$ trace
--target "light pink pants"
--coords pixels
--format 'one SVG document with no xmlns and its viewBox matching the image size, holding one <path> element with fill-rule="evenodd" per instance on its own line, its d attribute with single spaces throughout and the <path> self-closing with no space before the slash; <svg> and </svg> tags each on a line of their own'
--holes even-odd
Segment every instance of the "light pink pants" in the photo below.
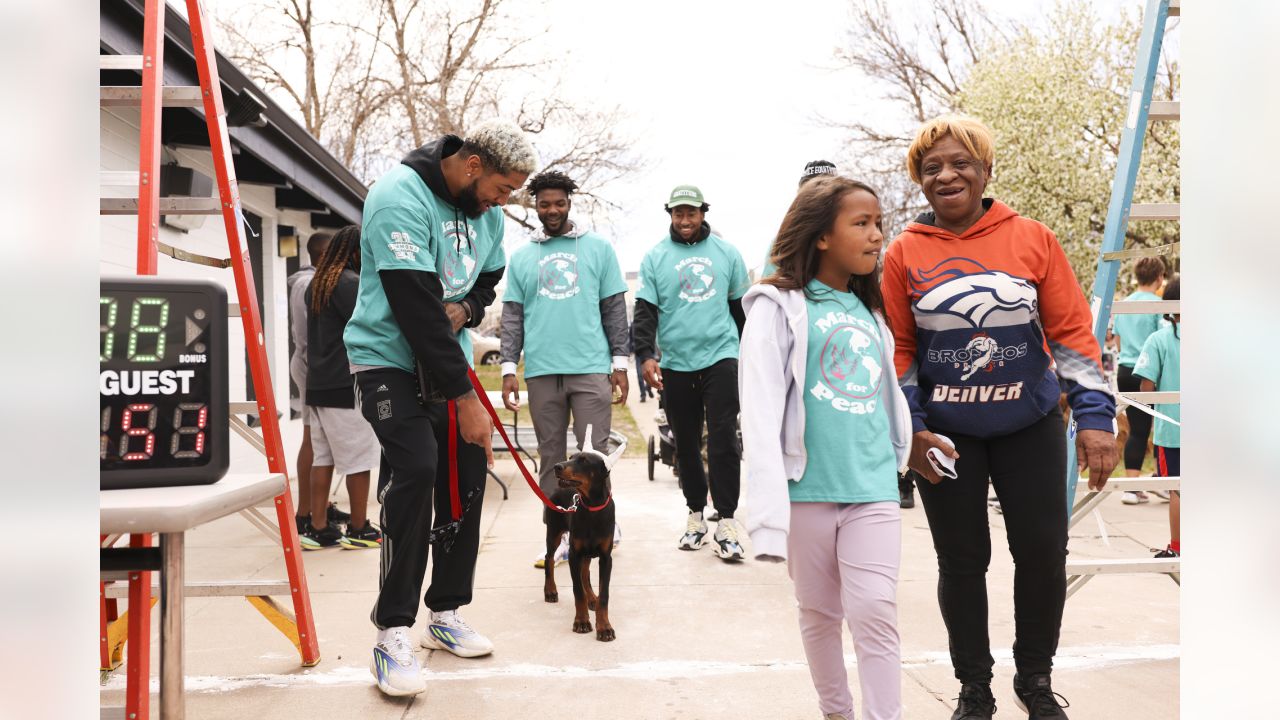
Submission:
<svg viewBox="0 0 1280 720">
<path fill-rule="evenodd" d="M 788 567 L 799 605 L 799 625 L 811 675 L 823 713 L 840 713 L 853 719 L 853 702 L 845 665 L 842 641 L 842 621 L 847 621 L 854 641 L 864 720 L 898 720 L 902 719 L 900 642 L 897 627 L 896 589 L 901 551 L 900 510 L 897 502 L 843 504 L 792 502 L 788 550 Z"/>
</svg>

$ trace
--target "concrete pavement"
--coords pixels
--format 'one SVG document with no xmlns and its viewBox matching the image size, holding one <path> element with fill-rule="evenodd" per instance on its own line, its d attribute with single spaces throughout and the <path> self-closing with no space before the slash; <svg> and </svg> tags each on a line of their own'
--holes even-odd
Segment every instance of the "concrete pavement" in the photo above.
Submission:
<svg viewBox="0 0 1280 720">
<path fill-rule="evenodd" d="M 463 610 L 467 621 L 494 641 L 497 651 L 487 658 L 461 659 L 444 652 L 421 651 L 429 689 L 414 699 L 387 699 L 374 687 L 368 668 L 374 629 L 367 618 L 376 590 L 378 552 L 332 550 L 304 555 L 322 655 L 319 666 L 303 670 L 292 647 L 245 602 L 234 598 L 197 598 L 186 601 L 187 712 L 189 718 L 513 718 L 586 715 L 619 719 L 820 718 L 799 640 L 792 592 L 785 567 L 752 562 L 727 566 L 707 548 L 690 554 L 674 548 L 684 524 L 683 501 L 669 468 L 659 464 L 656 481 L 647 481 L 644 459 L 623 459 L 613 471 L 623 542 L 616 554 L 610 615 L 619 639 L 609 644 L 571 632 L 572 596 L 566 567 L 557 568 L 561 603 L 542 602 L 542 574 L 530 564 L 541 546 L 540 505 L 504 454 L 497 468 L 513 487 L 509 501 L 489 483 L 473 604 Z M 1070 717 L 1166 720 L 1179 716 L 1179 588 L 1164 576 L 1103 576 L 1082 589 L 1067 604 L 1054 680 L 1055 688 L 1071 702 Z M 898 607 L 904 660 L 903 693 L 907 718 L 948 718 L 958 690 L 947 655 L 946 637 L 936 603 L 936 562 L 922 508 L 903 511 L 904 542 Z M 237 515 L 188 533 L 188 580 L 283 578 L 279 549 Z M 1166 504 L 1123 506 L 1117 493 L 1102 504 L 1101 523 L 1089 517 L 1071 533 L 1072 558 L 1137 557 L 1166 543 Z M 988 579 L 998 718 L 1022 718 L 1012 693 L 1012 564 L 1003 541 L 1003 519 L 990 515 L 995 551 Z M 101 686 L 102 705 L 123 705 L 123 667 Z M 652 433 L 655 402 L 638 403 L 633 395 L 629 404 L 642 430 Z M 262 460 L 238 442 L 232 468 L 247 471 L 262 470 Z M 302 427 L 293 421 L 283 428 L 291 457 Z M 846 631 L 846 650 L 856 699 L 856 665 Z"/>
</svg>

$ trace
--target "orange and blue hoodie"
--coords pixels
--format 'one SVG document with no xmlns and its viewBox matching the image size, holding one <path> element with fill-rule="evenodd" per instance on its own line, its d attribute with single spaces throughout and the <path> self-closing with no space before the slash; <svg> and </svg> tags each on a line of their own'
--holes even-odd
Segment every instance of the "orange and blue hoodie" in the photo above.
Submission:
<svg viewBox="0 0 1280 720">
<path fill-rule="evenodd" d="M 922 214 L 890 244 L 885 254 L 882 286 L 886 310 L 895 335 L 895 368 L 913 414 L 913 431 L 930 430 L 993 438 L 1021 430 L 1057 409 L 1060 393 L 1066 391 L 1078 428 L 1112 431 L 1116 405 L 1101 367 L 1100 348 L 1092 333 L 1090 309 L 1062 248 L 1051 230 L 1038 222 L 1021 216 L 999 201 L 984 198 L 985 214 L 960 236 L 935 226 L 933 213 Z"/>
</svg>

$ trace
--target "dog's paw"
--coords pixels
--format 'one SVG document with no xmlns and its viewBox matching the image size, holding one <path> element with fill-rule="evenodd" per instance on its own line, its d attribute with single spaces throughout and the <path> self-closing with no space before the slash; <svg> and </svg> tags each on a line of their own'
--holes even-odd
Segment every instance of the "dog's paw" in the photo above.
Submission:
<svg viewBox="0 0 1280 720">
<path fill-rule="evenodd" d="M 573 626 L 573 632 L 583 634 L 591 632 L 593 628 L 589 620 L 579 620 L 575 619 Z"/>
<path fill-rule="evenodd" d="M 558 592 L 554 591 L 549 592 L 544 592 L 544 601 L 547 603 L 558 603 Z"/>
<path fill-rule="evenodd" d="M 597 629 L 596 638 L 598 641 L 607 642 L 612 641 L 616 639 L 616 633 L 612 627 L 603 627 Z"/>
</svg>

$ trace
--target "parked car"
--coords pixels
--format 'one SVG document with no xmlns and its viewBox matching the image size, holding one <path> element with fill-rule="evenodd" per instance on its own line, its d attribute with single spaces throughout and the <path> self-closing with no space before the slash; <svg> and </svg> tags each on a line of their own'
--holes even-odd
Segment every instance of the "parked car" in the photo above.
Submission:
<svg viewBox="0 0 1280 720">
<path fill-rule="evenodd" d="M 473 364 L 478 365 L 499 365 L 501 361 L 500 356 L 500 340 L 494 337 L 483 335 L 473 330 L 468 330 L 473 347 Z"/>
</svg>

